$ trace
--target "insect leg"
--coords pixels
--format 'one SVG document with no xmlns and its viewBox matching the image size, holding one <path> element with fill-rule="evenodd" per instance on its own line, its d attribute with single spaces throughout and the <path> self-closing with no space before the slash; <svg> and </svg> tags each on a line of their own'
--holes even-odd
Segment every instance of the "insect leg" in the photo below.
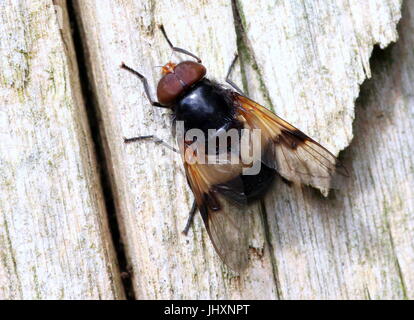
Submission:
<svg viewBox="0 0 414 320">
<path fill-rule="evenodd" d="M 230 79 L 231 74 L 238 59 L 238 54 L 236 53 L 234 58 L 229 68 L 228 72 L 226 76 L 226 82 L 232 86 L 235 90 L 244 95 L 243 91 Z"/>
<path fill-rule="evenodd" d="M 186 236 L 187 236 L 190 228 L 193 222 L 195 214 L 196 214 L 197 210 L 197 205 L 195 199 L 192 206 L 192 207 L 189 214 L 189 219 L 188 217 L 187 223 L 183 232 L 182 233 Z"/>
<path fill-rule="evenodd" d="M 169 39 L 167 35 L 163 25 L 160 25 L 161 32 L 162 32 L 165 38 L 172 50 L 178 52 L 192 57 L 197 60 L 198 63 L 202 63 L 201 59 L 192 53 L 184 49 L 173 46 L 172 42 Z"/>
<path fill-rule="evenodd" d="M 133 143 L 136 142 L 143 141 L 147 140 L 152 141 L 157 144 L 160 144 L 165 146 L 171 150 L 177 153 L 179 153 L 179 151 L 175 148 L 171 146 L 167 143 L 157 137 L 153 135 L 149 135 L 147 136 L 142 136 L 130 138 L 124 138 L 124 143 L 127 144 Z"/>
<path fill-rule="evenodd" d="M 135 70 L 122 63 L 120 67 L 126 70 L 139 77 L 139 78 L 143 83 L 146 96 L 149 101 L 151 105 L 155 107 L 168 108 L 155 101 L 152 99 L 150 94 L 148 82 L 146 78 L 141 74 Z"/>
</svg>

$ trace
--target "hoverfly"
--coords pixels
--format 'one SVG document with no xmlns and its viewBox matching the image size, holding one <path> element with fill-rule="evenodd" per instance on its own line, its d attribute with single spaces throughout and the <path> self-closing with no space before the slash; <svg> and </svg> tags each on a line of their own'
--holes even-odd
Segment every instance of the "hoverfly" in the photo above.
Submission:
<svg viewBox="0 0 414 320">
<path fill-rule="evenodd" d="M 243 165 L 230 163 L 209 164 L 188 161 L 188 152 L 191 148 L 190 155 L 205 154 L 199 150 L 202 145 L 195 139 L 185 142 L 179 151 L 182 155 L 188 183 L 194 195 L 195 199 L 184 233 L 188 232 L 198 208 L 213 246 L 223 262 L 234 271 L 241 272 L 248 264 L 248 240 L 243 229 L 247 218 L 243 209 L 249 203 L 263 197 L 277 175 L 288 181 L 325 189 L 329 189 L 334 178 L 338 176 L 348 176 L 346 168 L 325 148 L 302 132 L 267 109 L 245 96 L 239 88 L 229 79 L 237 59 L 237 54 L 232 62 L 226 77 L 226 81 L 232 89 L 206 78 L 206 70 L 200 58 L 186 50 L 174 47 L 162 26 L 159 27 L 172 50 L 191 57 L 197 61 L 184 61 L 177 64 L 169 62 L 161 68 L 163 76 L 158 83 L 157 92 L 158 103 L 152 99 L 146 77 L 122 63 L 121 67 L 135 74 L 143 83 L 146 96 L 153 107 L 169 108 L 172 112 L 174 119 L 184 123 L 184 132 L 194 129 L 200 130 L 208 136 L 208 131 L 214 129 L 226 132 L 232 129 L 249 131 L 260 130 L 261 153 L 259 158 L 260 170 L 254 175 L 243 175 Z M 157 138 L 153 136 L 142 136 L 125 140 L 126 143 Z M 234 152 L 227 149 L 228 154 Z"/>
</svg>

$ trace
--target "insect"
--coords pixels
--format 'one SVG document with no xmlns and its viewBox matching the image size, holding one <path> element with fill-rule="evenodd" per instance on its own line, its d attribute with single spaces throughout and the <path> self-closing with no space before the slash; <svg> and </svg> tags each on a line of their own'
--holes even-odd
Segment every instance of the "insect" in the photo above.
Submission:
<svg viewBox="0 0 414 320">
<path fill-rule="evenodd" d="M 186 50 L 173 46 L 166 33 L 164 28 L 160 26 L 162 33 L 172 50 L 191 57 L 196 61 L 189 60 L 176 64 L 169 62 L 162 69 L 163 76 L 158 84 L 157 91 L 158 102 L 152 99 L 146 77 L 122 63 L 121 67 L 141 78 L 147 98 L 153 107 L 170 108 L 175 119 L 183 122 L 185 132 L 194 129 L 200 130 L 208 136 L 208 131 L 214 129 L 226 132 L 230 130 L 260 130 L 261 151 L 260 156 L 260 170 L 254 175 L 243 175 L 243 165 L 228 162 L 224 163 L 210 164 L 186 161 L 187 151 L 191 148 L 190 155 L 198 154 L 202 145 L 196 140 L 185 141 L 179 152 L 182 154 L 187 180 L 195 198 L 184 233 L 188 232 L 198 208 L 215 250 L 226 265 L 236 272 L 241 272 L 248 264 L 248 242 L 246 229 L 248 218 L 245 212 L 246 205 L 255 200 L 262 198 L 277 175 L 288 181 L 327 189 L 337 175 L 348 176 L 346 168 L 337 160 L 335 156 L 315 141 L 296 128 L 280 118 L 272 112 L 245 96 L 239 88 L 229 79 L 237 59 L 237 54 L 232 62 L 225 80 L 232 88 L 227 87 L 206 78 L 206 69 L 198 57 Z M 126 143 L 151 139 L 162 142 L 153 136 L 142 136 L 125 140 Z M 226 150 L 230 153 L 234 150 Z"/>
</svg>

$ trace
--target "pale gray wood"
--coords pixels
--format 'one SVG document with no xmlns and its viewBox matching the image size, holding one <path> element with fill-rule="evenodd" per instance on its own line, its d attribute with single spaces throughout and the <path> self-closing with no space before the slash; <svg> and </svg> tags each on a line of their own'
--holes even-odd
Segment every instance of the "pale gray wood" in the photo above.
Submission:
<svg viewBox="0 0 414 320">
<path fill-rule="evenodd" d="M 252 98 L 265 102 L 267 106 L 320 142 L 335 154 L 349 145 L 352 139 L 352 124 L 354 117 L 354 102 L 359 93 L 359 85 L 371 74 L 369 60 L 374 44 L 378 44 L 383 48 L 397 39 L 396 25 L 400 19 L 401 0 L 357 0 L 343 1 L 309 0 L 275 1 L 261 0 L 257 1 L 237 0 L 237 7 L 245 34 L 244 38 L 251 63 L 256 69 L 246 68 L 247 80 L 257 77 L 259 81 L 248 81 L 248 88 Z"/>
<path fill-rule="evenodd" d="M 258 77 L 259 81 L 248 82 L 249 93 L 259 101 L 269 100 L 269 107 L 325 145 L 336 154 L 350 143 L 355 133 L 355 139 L 345 154 L 345 164 L 351 169 L 352 175 L 345 187 L 325 199 L 309 188 L 291 187 L 280 182 L 266 198 L 266 206 L 271 244 L 274 254 L 274 268 L 282 299 L 413 298 L 412 265 L 413 181 L 410 154 L 412 139 L 409 102 L 405 103 L 404 112 L 393 118 L 393 126 L 387 131 L 385 124 L 390 119 L 382 116 L 394 104 L 397 111 L 404 100 L 409 99 L 410 71 L 405 74 L 396 71 L 386 79 L 370 82 L 371 91 L 360 93 L 367 95 L 372 91 L 380 91 L 373 101 L 363 101 L 358 105 L 368 112 L 358 112 L 354 125 L 354 101 L 359 94 L 358 86 L 371 72 L 368 60 L 375 42 L 381 47 L 397 39 L 395 25 L 400 17 L 399 9 L 400 1 L 332 1 L 328 3 L 324 1 L 292 1 L 286 6 L 281 2 L 269 7 L 259 2 L 240 1 L 238 7 L 241 13 L 248 53 L 260 72 L 248 65 L 245 69 L 247 79 Z M 406 39 L 407 43 L 398 43 L 388 60 L 395 61 L 412 58 L 403 55 L 403 48 L 412 48 L 412 39 Z M 386 70 L 385 75 L 393 70 L 407 70 L 411 60 L 406 60 Z M 281 26 L 282 32 L 272 34 L 273 41 L 269 41 L 269 31 Z M 409 21 L 399 28 L 409 37 Z M 263 14 L 258 8 L 267 8 L 267 14 Z M 273 19 L 282 15 L 285 19 Z"/>
<path fill-rule="evenodd" d="M 107 153 L 111 162 L 117 212 L 121 220 L 122 233 L 127 252 L 133 271 L 132 278 L 137 299 L 162 298 L 277 298 L 276 290 L 269 253 L 262 256 L 253 255 L 250 271 L 241 280 L 225 269 L 213 249 L 199 217 L 195 221 L 195 225 L 188 238 L 182 235 L 193 197 L 186 183 L 180 156 L 167 149 L 148 142 L 132 145 L 123 145 L 123 137 L 153 134 L 173 144 L 168 113 L 164 110 L 152 108 L 146 100 L 141 81 L 119 67 L 122 61 L 146 75 L 153 90 L 161 70 L 155 66 L 163 65 L 170 59 L 186 58 L 177 54 L 173 56 L 157 25 L 163 23 L 175 45 L 185 48 L 201 56 L 211 76 L 223 81 L 228 68 L 237 50 L 231 3 L 227 1 L 216 1 L 203 4 L 192 1 L 171 2 L 167 1 L 148 2 L 144 1 L 100 1 L 76 1 L 89 57 L 88 63 L 102 118 L 102 135 L 106 137 Z M 265 242 L 260 216 L 256 214 L 253 226 L 256 235 L 251 244 L 260 255 Z"/>
<path fill-rule="evenodd" d="M 107 223 L 105 206 L 97 171 L 97 167 L 79 84 L 74 54 L 64 1 L 53 2 L 48 0 L 26 1 L 5 0 L 0 3 L 0 185 L 0 299 L 115 299 L 125 297 Z"/>
<path fill-rule="evenodd" d="M 412 261 L 411 243 L 400 239 L 411 239 L 412 206 L 404 210 L 386 202 L 391 190 L 381 182 L 392 181 L 388 172 L 374 165 L 384 160 L 395 162 L 395 172 L 407 175 L 407 158 L 399 168 L 399 158 L 384 149 L 384 157 L 374 149 L 369 154 L 367 145 L 358 149 L 358 139 L 370 139 L 363 126 L 357 121 L 355 142 L 351 144 L 346 161 L 353 174 L 343 189 L 324 198 L 315 190 L 278 184 L 265 200 L 266 219 L 255 209 L 250 268 L 238 278 L 223 266 L 213 250 L 199 217 L 188 238 L 181 235 L 193 197 L 186 184 L 180 157 L 169 150 L 149 142 L 133 145 L 123 145 L 123 137 L 154 134 L 172 144 L 168 111 L 152 108 L 144 96 L 141 82 L 118 67 L 123 61 L 147 76 L 152 89 L 161 75 L 158 67 L 171 59 L 177 61 L 180 57 L 172 54 L 157 27 L 162 22 L 175 45 L 188 49 L 201 57 L 209 72 L 208 76 L 222 80 L 235 52 L 242 54 L 242 74 L 236 71 L 233 77 L 236 83 L 241 83 L 253 98 L 269 107 L 328 146 L 335 154 L 349 145 L 353 137 L 354 101 L 359 93 L 359 86 L 370 73 L 369 59 L 374 43 L 384 46 L 397 39 L 396 25 L 400 17 L 400 1 L 291 1 L 240 1 L 235 4 L 243 29 L 235 24 L 230 1 L 199 2 L 189 1 L 92 1 L 76 1 L 77 12 L 82 29 L 90 74 L 102 122 L 101 130 L 110 166 L 117 213 L 121 222 L 121 231 L 132 270 L 132 279 L 137 298 L 266 298 L 270 299 L 327 298 L 393 298 L 412 297 L 411 269 Z M 408 222 L 386 220 L 383 207 L 397 217 L 399 212 Z M 411 198 L 412 179 L 405 177 L 406 185 L 399 194 Z M 386 146 L 391 149 L 394 144 L 384 138 Z"/>
</svg>

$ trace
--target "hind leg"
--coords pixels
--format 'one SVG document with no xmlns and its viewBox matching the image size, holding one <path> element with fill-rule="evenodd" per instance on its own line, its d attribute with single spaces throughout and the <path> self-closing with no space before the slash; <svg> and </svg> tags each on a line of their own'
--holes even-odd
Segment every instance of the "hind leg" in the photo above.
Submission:
<svg viewBox="0 0 414 320">
<path fill-rule="evenodd" d="M 187 223 L 183 232 L 182 233 L 187 236 L 190 228 L 192 225 L 194 218 L 195 215 L 197 211 L 197 205 L 195 199 L 192 206 L 192 207 L 189 214 L 189 219 L 188 217 Z"/>
</svg>

